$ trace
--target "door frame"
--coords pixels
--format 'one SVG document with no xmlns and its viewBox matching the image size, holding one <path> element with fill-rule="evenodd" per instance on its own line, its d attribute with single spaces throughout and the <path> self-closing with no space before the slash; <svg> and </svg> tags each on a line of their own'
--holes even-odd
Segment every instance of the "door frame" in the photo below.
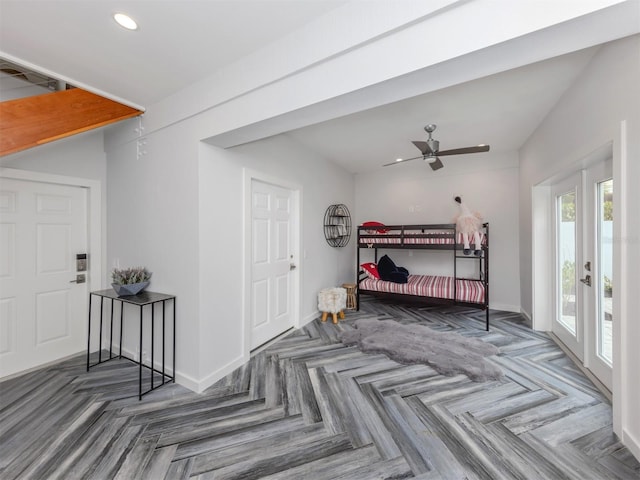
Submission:
<svg viewBox="0 0 640 480">
<path fill-rule="evenodd" d="M 87 188 L 87 251 L 89 267 L 87 273 L 87 292 L 103 288 L 104 283 L 103 274 L 106 268 L 106 257 L 103 250 L 104 238 L 106 231 L 103 224 L 103 207 L 101 181 L 97 180 L 25 170 L 16 169 L 4 167 L 0 167 L 0 177 L 8 179 L 19 180 L 37 183 L 45 183 L 83 188 Z M 82 322 L 83 328 L 82 336 L 86 337 L 86 322 Z"/>
<path fill-rule="evenodd" d="M 298 267 L 293 271 L 291 281 L 291 295 L 293 322 L 294 328 L 299 328 L 301 320 L 300 281 L 303 269 L 303 261 L 301 253 L 302 223 L 301 207 L 302 201 L 302 187 L 292 182 L 243 167 L 243 249 L 244 253 L 243 258 L 242 320 L 243 330 L 243 351 L 245 358 L 249 358 L 251 353 L 251 290 L 252 276 L 251 269 L 252 241 L 252 181 L 257 181 L 290 190 L 292 203 L 291 214 L 291 245 L 294 257 L 293 261 Z"/>
</svg>

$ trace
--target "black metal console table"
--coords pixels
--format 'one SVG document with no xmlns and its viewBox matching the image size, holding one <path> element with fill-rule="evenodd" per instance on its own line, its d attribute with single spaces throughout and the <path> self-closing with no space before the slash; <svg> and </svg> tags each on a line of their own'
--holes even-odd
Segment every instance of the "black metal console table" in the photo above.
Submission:
<svg viewBox="0 0 640 480">
<path fill-rule="evenodd" d="M 113 289 L 107 289 L 98 291 L 90 292 L 89 299 L 87 354 L 87 372 L 92 367 L 116 358 L 124 358 L 139 365 L 139 400 L 146 394 L 167 383 L 175 383 L 176 333 L 176 296 L 146 291 L 136 295 L 119 297 Z M 139 307 L 139 344 L 138 361 L 122 354 L 124 312 L 124 303 Z M 99 339 L 98 361 L 92 364 L 90 360 L 92 311 L 92 296 L 100 296 L 100 316 Z M 173 309 L 172 348 L 173 354 L 172 358 L 173 366 L 171 375 L 165 372 L 165 348 L 166 344 L 165 309 L 167 301 L 171 301 Z M 142 358 L 143 348 L 143 311 L 145 306 L 149 306 L 151 315 L 151 361 L 150 366 L 145 365 Z M 154 349 L 156 324 L 155 305 L 162 303 L 162 370 L 155 369 Z M 109 342 L 109 356 L 103 360 L 102 350 L 104 321 L 103 323 L 104 304 L 105 298 L 111 301 L 110 317 Z M 120 328 L 119 351 L 117 355 L 113 354 L 114 301 L 120 302 Z M 150 370 L 150 389 L 142 391 L 143 368 Z M 162 382 L 156 385 L 154 383 L 154 372 L 161 375 Z"/>
</svg>

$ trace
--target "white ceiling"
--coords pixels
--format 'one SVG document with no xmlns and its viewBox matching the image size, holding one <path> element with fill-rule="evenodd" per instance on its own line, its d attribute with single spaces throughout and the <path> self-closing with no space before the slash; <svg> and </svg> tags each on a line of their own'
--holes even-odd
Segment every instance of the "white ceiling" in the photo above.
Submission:
<svg viewBox="0 0 640 480">
<path fill-rule="evenodd" d="M 399 158 L 407 159 L 421 154 L 410 140 L 426 140 L 425 124 L 434 123 L 438 126 L 432 137 L 440 142 L 440 150 L 488 144 L 493 152 L 512 152 L 519 149 L 594 55 L 598 47 L 587 49 L 408 99 L 286 133 L 301 143 L 355 173 L 376 169 Z M 469 160 L 481 153 L 442 158 L 443 163 Z M 401 164 L 391 168 L 404 168 Z"/>
<path fill-rule="evenodd" d="M 138 105 L 151 105 L 276 40 L 303 26 L 317 17 L 345 4 L 347 0 L 146 0 L 0 0 L 0 48 L 3 53 L 41 67 L 48 73 L 80 86 L 86 86 Z M 438 91 L 289 132 L 290 137 L 353 172 L 371 171 L 399 157 L 406 158 L 419 154 L 410 141 L 427 139 L 423 126 L 433 122 L 439 126 L 434 134 L 442 150 L 489 143 L 493 152 L 513 152 L 523 144 L 597 51 L 595 47 Z M 113 21 L 112 13 L 123 10 L 138 21 L 140 29 L 134 33 L 124 30 Z M 474 155 L 442 158 L 444 163 L 472 159 Z"/>
<path fill-rule="evenodd" d="M 282 37 L 332 9 L 344 4 L 344 0 L 0 0 L 0 49 L 5 53 L 38 66 L 59 78 L 106 93 L 129 103 L 145 107 L 208 76 L 220 68 L 259 49 L 266 44 Z M 123 29 L 111 17 L 116 12 L 127 13 L 139 23 L 139 29 L 134 32 Z"/>
</svg>

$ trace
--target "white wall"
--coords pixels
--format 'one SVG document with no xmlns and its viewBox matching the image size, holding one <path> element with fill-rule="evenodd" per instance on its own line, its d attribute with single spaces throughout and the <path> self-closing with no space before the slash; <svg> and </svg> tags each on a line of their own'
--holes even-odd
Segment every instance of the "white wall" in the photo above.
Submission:
<svg viewBox="0 0 640 480">
<path fill-rule="evenodd" d="M 640 322 L 636 322 L 640 304 L 640 282 L 636 272 L 640 264 L 640 223 L 638 219 L 640 167 L 640 99 L 638 87 L 640 83 L 640 37 L 636 35 L 604 46 L 594 57 L 577 82 L 567 92 L 521 150 L 520 183 L 521 292 L 523 309 L 533 313 L 532 282 L 532 188 L 549 178 L 581 168 L 581 161 L 603 146 L 613 143 L 615 224 L 614 284 L 618 286 L 614 292 L 614 428 L 638 458 L 640 455 L 640 385 L 636 368 L 640 363 Z M 624 120 L 626 127 L 626 144 L 621 137 L 621 124 Z"/>
<path fill-rule="evenodd" d="M 316 317 L 317 311 L 317 293 L 319 289 L 353 281 L 355 273 L 353 241 L 345 248 L 331 248 L 324 239 L 323 224 L 325 210 L 332 203 L 343 203 L 353 209 L 353 175 L 291 142 L 286 136 L 279 136 L 228 150 L 201 144 L 199 181 L 200 189 L 200 252 L 201 284 L 200 313 L 203 322 L 201 333 L 203 366 L 210 376 L 218 376 L 230 367 L 229 361 L 242 362 L 248 352 L 243 350 L 244 329 L 243 320 L 243 296 L 244 284 L 243 269 L 245 252 L 243 242 L 244 212 L 244 170 L 249 169 L 277 182 L 299 188 L 301 193 L 301 254 L 297 262 L 300 273 L 300 311 L 295 316 L 296 325 L 302 325 Z"/>
<path fill-rule="evenodd" d="M 176 295 L 177 313 L 176 357 L 178 381 L 195 390 L 201 374 L 199 345 L 201 317 L 199 313 L 198 196 L 198 140 L 191 134 L 192 120 L 174 126 L 144 138 L 145 144 L 139 148 L 136 142 L 110 147 L 108 151 L 108 268 L 144 265 L 153 273 L 149 290 Z M 137 321 L 132 321 L 126 326 L 124 343 L 127 350 L 134 352 L 137 345 Z M 138 122 L 130 122 L 122 128 L 135 129 Z M 173 356 L 167 355 L 167 362 L 171 361 Z"/>
<path fill-rule="evenodd" d="M 356 175 L 356 210 L 355 223 L 360 224 L 366 221 L 379 221 L 386 224 L 450 223 L 459 210 L 453 198 L 459 194 L 472 211 L 479 211 L 490 225 L 490 308 L 520 312 L 519 272 L 518 265 L 519 252 L 518 229 L 518 161 L 516 153 L 506 154 L 488 152 L 464 157 L 443 157 L 444 168 L 434 172 L 419 159 L 409 163 L 391 166 L 377 172 Z M 405 266 L 413 273 L 453 274 L 451 255 L 440 252 L 413 252 L 410 258 L 408 252 L 397 251 L 389 254 L 397 264 Z"/>
<path fill-rule="evenodd" d="M 106 178 L 106 156 L 104 152 L 103 135 L 103 130 L 97 130 L 78 135 L 6 156 L 0 158 L 0 165 L 4 167 L 26 170 L 98 180 L 104 182 Z"/>
<path fill-rule="evenodd" d="M 332 203 L 353 204 L 353 176 L 335 165 L 309 153 L 282 136 L 223 151 L 200 141 L 202 133 L 207 131 L 209 115 L 203 114 L 147 136 L 139 149 L 136 143 L 109 144 L 108 201 L 108 267 L 118 263 L 122 266 L 144 265 L 154 272 L 149 290 L 177 294 L 177 380 L 195 390 L 202 390 L 247 359 L 248 351 L 244 350 L 243 305 L 243 168 L 249 168 L 300 186 L 302 193 L 302 250 L 307 252 L 307 259 L 301 259 L 301 308 L 297 324 L 312 319 L 316 309 L 316 293 L 319 288 L 353 280 L 354 276 L 353 250 L 331 248 L 324 241 L 322 223 L 325 209 Z M 126 332 L 125 341 L 127 350 L 135 351 L 135 345 L 126 337 L 135 340 L 137 325 L 131 324 Z M 123 128 L 136 129 L 136 123 L 132 122 Z"/>
</svg>

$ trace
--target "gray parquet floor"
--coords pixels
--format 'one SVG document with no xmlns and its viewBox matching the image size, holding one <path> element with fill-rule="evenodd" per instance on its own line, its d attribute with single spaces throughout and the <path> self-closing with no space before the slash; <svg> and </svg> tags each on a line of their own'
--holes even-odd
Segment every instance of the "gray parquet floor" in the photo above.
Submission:
<svg viewBox="0 0 640 480">
<path fill-rule="evenodd" d="M 254 355 L 250 362 L 199 395 L 172 383 L 137 401 L 137 368 L 128 361 L 115 360 L 86 372 L 83 355 L 2 383 L 0 387 L 0 479 L 22 479 L 304 479 L 361 480 L 384 479 L 640 479 L 640 463 L 614 438 L 610 404 L 546 335 L 531 331 L 517 314 L 493 311 L 491 332 L 483 331 L 483 312 L 460 309 L 406 306 L 365 300 L 360 312 L 348 312 L 346 320 L 337 325 L 313 322 Z M 501 353 L 491 359 L 503 368 L 506 376 L 498 382 L 474 383 L 463 375 L 443 377 L 426 365 L 400 365 L 381 355 L 368 355 L 338 342 L 339 332 L 351 328 L 354 319 L 370 316 L 425 324 L 435 329 L 475 336 L 501 347 Z"/>
</svg>

